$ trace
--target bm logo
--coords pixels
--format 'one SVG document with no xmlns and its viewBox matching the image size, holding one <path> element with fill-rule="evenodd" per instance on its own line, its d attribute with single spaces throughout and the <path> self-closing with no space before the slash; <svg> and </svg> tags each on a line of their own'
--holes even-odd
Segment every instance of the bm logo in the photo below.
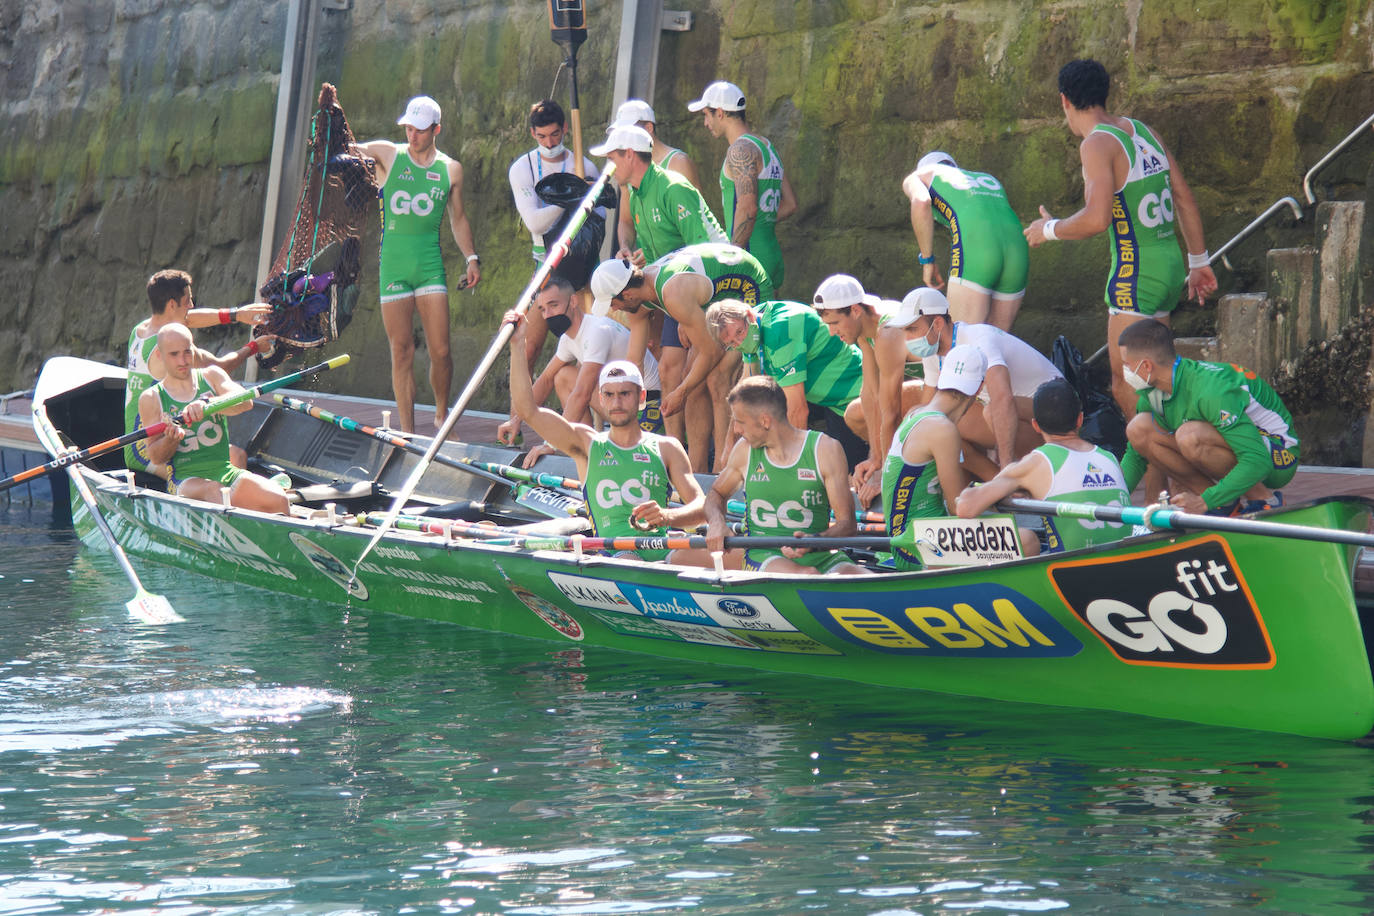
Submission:
<svg viewBox="0 0 1374 916">
<path fill-rule="evenodd" d="M 1081 560 L 1050 565 L 1049 574 L 1065 603 L 1121 661 L 1129 664 L 1214 669 L 1267 669 L 1275 664 L 1274 652 L 1262 618 L 1225 542 L 1215 536 L 1122 559 Z"/>
</svg>

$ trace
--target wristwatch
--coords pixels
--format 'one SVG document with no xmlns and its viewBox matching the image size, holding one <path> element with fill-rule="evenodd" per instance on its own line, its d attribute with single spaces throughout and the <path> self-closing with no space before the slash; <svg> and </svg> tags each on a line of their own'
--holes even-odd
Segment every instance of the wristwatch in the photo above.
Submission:
<svg viewBox="0 0 1374 916">
<path fill-rule="evenodd" d="M 922 253 L 918 253 L 918 263 L 921 265 L 933 264 L 935 260 L 934 256 L 930 255 L 926 255 Z"/>
</svg>

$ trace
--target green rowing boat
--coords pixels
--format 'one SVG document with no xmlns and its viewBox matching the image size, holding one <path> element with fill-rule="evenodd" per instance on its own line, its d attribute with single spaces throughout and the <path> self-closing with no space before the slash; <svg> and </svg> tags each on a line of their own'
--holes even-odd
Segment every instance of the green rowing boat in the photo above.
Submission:
<svg viewBox="0 0 1374 916">
<path fill-rule="evenodd" d="M 1137 714 L 1334 739 L 1357 739 L 1374 727 L 1374 684 L 1352 581 L 1358 541 L 1335 543 L 1233 531 L 1155 532 L 1110 547 L 980 566 L 856 577 L 798 577 L 682 568 L 566 550 L 528 549 L 518 539 L 478 536 L 472 524 L 428 516 L 429 503 L 410 503 L 403 518 L 430 520 L 397 526 L 358 564 L 375 530 L 353 512 L 382 511 L 389 503 L 376 485 L 392 455 L 381 450 L 374 465 L 288 516 L 272 516 L 181 499 L 135 487 L 122 470 L 77 467 L 110 529 L 128 556 L 262 589 L 527 637 L 766 670 L 790 676 L 825 676 L 873 685 Z M 35 428 L 55 459 L 66 446 L 102 441 L 110 430 L 81 428 L 123 394 L 120 369 L 61 357 L 45 366 L 35 396 Z M 1360 536 L 1369 529 L 1371 506 L 1357 499 L 1332 499 L 1268 512 L 1265 520 Z M 99 543 L 90 509 L 81 504 L 73 520 L 86 541 Z M 331 434 L 381 446 L 359 433 L 330 426 Z M 292 422 L 321 422 L 295 413 Z M 268 438 L 256 430 L 248 445 Z M 260 406 L 263 415 L 288 413 Z"/>
</svg>

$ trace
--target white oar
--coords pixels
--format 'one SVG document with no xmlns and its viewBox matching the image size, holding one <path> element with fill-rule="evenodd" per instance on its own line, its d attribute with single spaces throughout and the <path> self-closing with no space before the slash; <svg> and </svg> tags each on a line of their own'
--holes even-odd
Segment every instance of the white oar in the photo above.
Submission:
<svg viewBox="0 0 1374 916">
<path fill-rule="evenodd" d="M 448 414 L 444 423 L 437 432 L 425 454 L 416 465 L 395 497 L 383 520 L 353 565 L 352 576 L 356 577 L 357 569 L 391 527 L 446 439 L 452 428 L 481 384 L 494 361 L 506 345 L 514 330 L 513 324 L 503 323 L 496 337 Z M 615 170 L 614 163 L 607 162 L 603 172 L 591 187 L 556 243 L 548 248 L 545 259 L 516 303 L 514 310 L 522 316 L 550 273 L 567 253 L 575 236 L 594 207 L 596 199 Z"/>
</svg>

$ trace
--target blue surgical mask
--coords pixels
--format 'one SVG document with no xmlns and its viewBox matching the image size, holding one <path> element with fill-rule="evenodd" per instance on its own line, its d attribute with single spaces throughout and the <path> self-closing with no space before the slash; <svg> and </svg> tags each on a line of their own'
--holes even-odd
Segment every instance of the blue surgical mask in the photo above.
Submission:
<svg viewBox="0 0 1374 916">
<path fill-rule="evenodd" d="M 938 336 L 935 342 L 929 340 L 929 331 L 928 329 L 927 336 L 906 340 L 906 346 L 910 354 L 919 359 L 923 359 L 935 355 L 938 349 Z"/>
<path fill-rule="evenodd" d="M 562 157 L 566 151 L 566 146 L 561 142 L 555 146 L 547 148 L 541 148 L 540 155 L 548 159 L 556 159 Z"/>
</svg>

